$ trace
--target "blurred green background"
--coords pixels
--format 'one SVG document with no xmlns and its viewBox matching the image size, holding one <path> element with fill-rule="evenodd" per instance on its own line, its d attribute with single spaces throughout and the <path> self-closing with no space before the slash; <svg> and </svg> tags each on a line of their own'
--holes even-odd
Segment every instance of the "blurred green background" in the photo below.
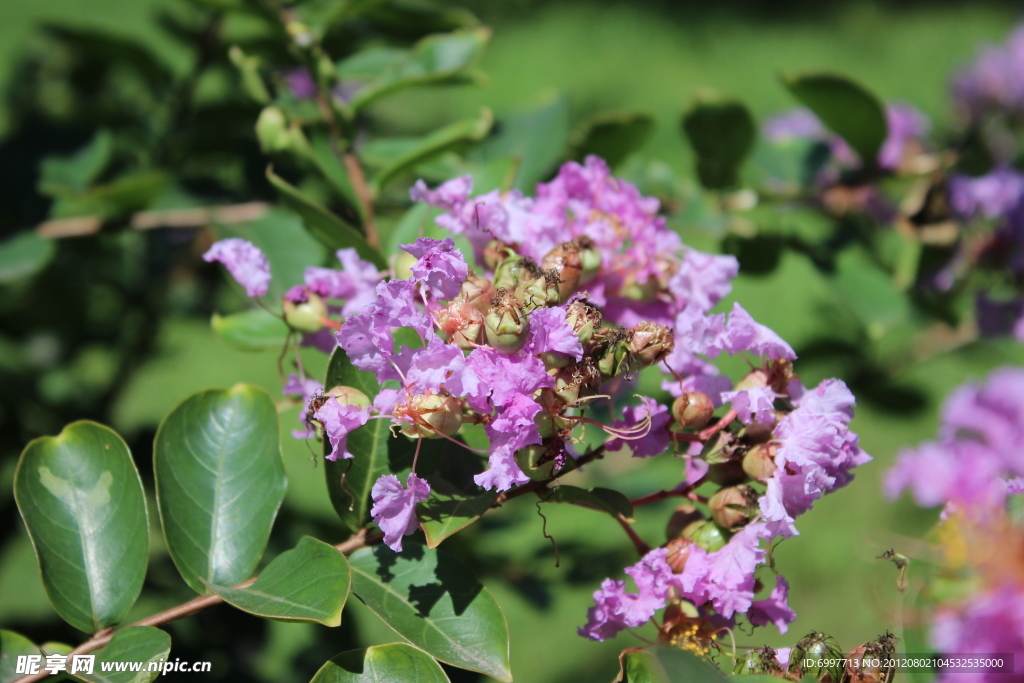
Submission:
<svg viewBox="0 0 1024 683">
<path fill-rule="evenodd" d="M 425 131 L 451 118 L 474 115 L 485 104 L 500 115 L 527 108 L 559 93 L 569 95 L 574 122 L 597 110 L 638 109 L 654 113 L 658 125 L 641 154 L 668 162 L 680 174 L 691 175 L 688 149 L 679 133 L 679 115 L 697 89 L 709 87 L 744 99 L 759 118 L 794 105 L 778 81 L 780 71 L 830 67 L 855 77 L 886 98 L 909 102 L 929 114 L 938 133 L 949 123 L 948 80 L 951 70 L 969 60 L 982 42 L 1002 40 L 1018 17 L 1009 3 L 784 3 L 768 11 L 752 3 L 717 3 L 712 10 L 692 3 L 480 2 L 470 5 L 495 32 L 483 65 L 490 82 L 481 87 L 406 92 L 377 107 L 377 117 L 396 128 Z M 1002 364 L 1024 362 L 1024 353 L 1016 343 L 971 344 L 903 370 L 877 394 L 861 401 L 854 427 L 874 459 L 848 488 L 826 498 L 800 521 L 801 536 L 784 542 L 776 552 L 777 565 L 792 585 L 790 601 L 800 617 L 784 637 L 765 629 L 735 636 L 740 645 L 789 645 L 811 629 L 832 633 L 846 649 L 896 626 L 895 570 L 874 558 L 889 546 L 904 547 L 928 528 L 935 517 L 905 502 L 887 503 L 880 494 L 880 480 L 899 448 L 933 435 L 942 398 L 953 386 Z M 467 547 L 474 547 L 475 565 L 506 611 L 512 635 L 512 663 L 517 682 L 611 680 L 618 650 L 640 643 L 627 634 L 598 645 L 575 635 L 598 582 L 633 561 L 624 537 L 608 517 L 575 508 L 548 506 L 544 511 L 564 562 L 558 568 L 532 501 L 524 496 L 445 544 L 447 549 L 468 559 Z M 237 352 L 212 335 L 207 320 L 171 306 L 148 322 L 152 345 L 102 402 L 80 409 L 125 434 L 139 463 L 149 461 L 152 435 L 160 418 L 184 396 L 204 388 L 250 381 L 280 395 L 274 354 Z M 171 626 L 175 657 L 213 660 L 212 679 L 243 675 L 257 681 L 304 681 L 328 657 L 350 646 L 355 633 L 367 645 L 396 639 L 380 621 L 353 600 L 340 630 L 261 622 L 220 608 Z M 27 438 L 61 428 L 41 406 L 12 411 L 23 381 L 0 378 L 4 402 L 0 449 L 0 613 L 0 627 L 16 629 L 37 640 L 79 641 L 82 636 L 56 618 L 46 600 L 32 553 L 10 494 L 14 464 Z M 186 67 L 186 53 L 155 26 L 155 0 L 9 0 L 0 4 L 0 86 L 13 101 L 12 74 L 22 54 L 41 48 L 39 22 L 56 21 L 99 28 L 146 42 L 178 70 Z M 740 275 L 732 296 L 800 351 L 814 349 L 829 321 L 845 314 L 837 288 L 804 258 L 788 251 L 770 276 Z M 285 436 L 295 423 L 296 410 L 281 413 L 290 489 L 268 557 L 304 532 L 334 543 L 345 536 L 329 503 L 311 448 Z M 72 362 L 55 371 L 75 334 L 49 315 L 45 297 L 34 302 L 36 329 L 31 331 L 38 367 L 32 392 L 52 396 L 74 418 L 75 394 L 87 395 L 90 378 L 105 373 L 110 349 L 77 349 Z M 643 495 L 679 479 L 678 460 L 628 461 L 609 459 L 583 475 L 593 481 L 613 481 L 628 494 Z M 188 597 L 165 554 L 156 546 L 145 593 L 135 609 L 139 617 Z M 850 372 L 836 357 L 811 353 L 796 368 L 806 384 Z M 656 541 L 671 508 L 666 503 L 638 511 L 638 531 Z M 677 218 L 673 224 L 694 246 L 715 249 L 713 238 Z M 3 178 L 35 174 L 35 169 L 12 167 L 15 149 L 0 145 Z M 9 286 L 0 291 L 0 310 L 12 310 L 23 290 Z M 25 337 L 25 330 L 3 329 L 0 355 L 14 353 L 6 339 Z M 212 296 L 212 289 L 179 283 L 183 297 Z M 167 248 L 187 251 L 190 235 L 178 235 Z M 95 264 L 64 260 L 59 267 L 86 271 Z M 6 105 L 0 107 L 0 135 L 11 125 Z M 239 307 L 236 295 L 221 294 L 224 307 Z M 452 681 L 478 680 L 476 676 L 454 671 Z M 308 354 L 309 365 L 322 368 L 323 358 Z"/>
</svg>

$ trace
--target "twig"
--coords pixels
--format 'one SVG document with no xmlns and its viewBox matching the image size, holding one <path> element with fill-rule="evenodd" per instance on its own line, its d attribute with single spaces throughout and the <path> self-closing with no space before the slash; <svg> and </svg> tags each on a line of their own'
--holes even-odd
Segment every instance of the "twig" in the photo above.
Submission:
<svg viewBox="0 0 1024 683">
<path fill-rule="evenodd" d="M 138 230 L 145 230 L 163 227 L 182 228 L 194 228 L 203 227 L 212 223 L 232 224 L 248 222 L 262 218 L 270 210 L 270 205 L 263 202 L 249 202 L 240 204 L 178 209 L 145 211 L 134 214 L 128 222 L 131 227 Z M 44 238 L 57 239 L 90 235 L 99 232 L 105 223 L 100 216 L 84 216 L 46 221 L 34 228 L 37 235 Z"/>
<path fill-rule="evenodd" d="M 344 164 L 363 209 L 364 213 L 364 227 L 367 243 L 375 249 L 379 249 L 380 245 L 379 235 L 376 229 L 372 195 L 370 191 L 361 165 L 357 157 L 349 151 L 343 158 Z"/>
<path fill-rule="evenodd" d="M 637 535 L 628 521 L 620 514 L 619 514 L 616 519 L 627 534 L 641 556 L 646 555 L 650 550 L 649 546 Z"/>
<path fill-rule="evenodd" d="M 218 595 L 209 595 L 195 598 L 182 604 L 136 622 L 129 626 L 157 626 L 186 617 L 221 603 L 225 600 Z M 70 671 L 71 657 L 96 651 L 106 645 L 116 633 L 108 628 L 101 631 L 69 653 L 66 659 L 66 668 Z M 343 554 L 349 554 L 360 548 L 377 543 L 381 540 L 381 535 L 377 534 L 368 537 L 365 529 L 334 547 Z M 14 683 L 32 683 L 43 680 L 54 675 L 44 670 L 37 674 L 16 679 Z M 236 589 L 242 589 L 252 585 L 256 580 L 256 576 L 232 587 Z"/>
</svg>

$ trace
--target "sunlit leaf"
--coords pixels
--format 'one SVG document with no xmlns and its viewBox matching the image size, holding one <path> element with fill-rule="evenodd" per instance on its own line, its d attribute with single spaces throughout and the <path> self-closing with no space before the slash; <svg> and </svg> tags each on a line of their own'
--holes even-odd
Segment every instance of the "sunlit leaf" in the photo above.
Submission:
<svg viewBox="0 0 1024 683">
<path fill-rule="evenodd" d="M 211 320 L 211 326 L 215 333 L 225 341 L 241 349 L 256 351 L 270 349 L 281 349 L 285 343 L 290 330 L 282 319 L 263 309 L 253 309 L 225 316 L 214 314 Z"/>
<path fill-rule="evenodd" d="M 431 488 L 430 498 L 418 505 L 418 515 L 421 527 L 425 534 L 428 547 L 435 548 L 445 539 L 476 521 L 487 511 L 497 498 L 497 492 L 490 491 L 477 495 L 468 495 L 461 492 L 443 479 L 431 477 L 429 481 Z"/>
<path fill-rule="evenodd" d="M 446 683 L 450 681 L 440 666 L 430 655 L 405 643 L 394 643 L 345 652 L 329 660 L 315 675 L 310 683 L 383 683 L 387 682 Z"/>
<path fill-rule="evenodd" d="M 132 626 L 116 632 L 108 644 L 95 652 L 95 660 L 92 674 L 76 673 L 75 676 L 89 683 L 148 683 L 155 680 L 161 676 L 163 663 L 167 661 L 171 646 L 171 639 L 168 634 L 157 628 L 145 626 Z M 131 664 L 141 663 L 141 671 L 131 671 Z M 109 664 L 111 671 L 104 671 L 104 664 Z"/>
</svg>

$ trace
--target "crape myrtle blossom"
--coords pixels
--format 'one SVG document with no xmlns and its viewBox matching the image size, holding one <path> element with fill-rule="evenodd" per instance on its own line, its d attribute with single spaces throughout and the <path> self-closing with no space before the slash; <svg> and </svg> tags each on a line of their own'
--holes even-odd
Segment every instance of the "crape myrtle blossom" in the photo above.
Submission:
<svg viewBox="0 0 1024 683">
<path fill-rule="evenodd" d="M 892 498 L 907 490 L 922 507 L 945 506 L 936 534 L 939 577 L 944 583 L 931 619 L 930 641 L 939 653 L 975 654 L 1003 653 L 1021 660 L 1024 652 L 1024 527 L 1006 511 L 1010 497 L 1024 493 L 1024 458 L 1020 446 L 1024 431 L 1024 368 L 1001 368 L 979 382 L 968 383 L 954 391 L 945 403 L 938 438 L 902 452 L 886 478 L 885 489 Z M 940 683 L 959 681 L 990 683 L 1007 678 L 1005 672 L 977 671 L 969 673 L 939 674 Z"/>
<path fill-rule="evenodd" d="M 1024 109 L 1024 27 L 1017 27 L 1010 36 L 1005 45 L 985 47 L 973 63 L 956 74 L 953 79 L 952 90 L 954 100 L 964 115 L 970 119 L 978 119 L 987 112 L 999 110 L 1018 116 Z"/>
<path fill-rule="evenodd" d="M 249 241 L 239 238 L 229 238 L 214 243 L 202 258 L 208 262 L 219 262 L 226 267 L 232 276 L 245 290 L 248 296 L 256 297 L 265 295 L 268 291 L 271 275 L 269 261 L 263 253 Z"/>
<path fill-rule="evenodd" d="M 383 475 L 374 485 L 371 492 L 374 504 L 371 510 L 371 515 L 384 534 L 384 543 L 397 552 L 402 552 L 402 537 L 413 532 L 419 525 L 414 511 L 416 504 L 427 499 L 430 494 L 430 485 L 412 472 L 407 479 L 407 484 L 404 488 L 396 475 Z"/>
</svg>

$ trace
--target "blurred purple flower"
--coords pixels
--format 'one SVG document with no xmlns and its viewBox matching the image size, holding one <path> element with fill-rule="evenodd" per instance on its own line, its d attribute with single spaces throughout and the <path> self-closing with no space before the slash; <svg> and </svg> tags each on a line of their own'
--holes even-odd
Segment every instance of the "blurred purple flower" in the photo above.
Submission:
<svg viewBox="0 0 1024 683">
<path fill-rule="evenodd" d="M 207 262 L 219 262 L 224 265 L 235 280 L 244 287 L 248 296 L 262 296 L 267 293 L 271 277 L 269 262 L 264 254 L 249 241 L 239 238 L 229 238 L 214 243 L 202 258 Z"/>
</svg>

